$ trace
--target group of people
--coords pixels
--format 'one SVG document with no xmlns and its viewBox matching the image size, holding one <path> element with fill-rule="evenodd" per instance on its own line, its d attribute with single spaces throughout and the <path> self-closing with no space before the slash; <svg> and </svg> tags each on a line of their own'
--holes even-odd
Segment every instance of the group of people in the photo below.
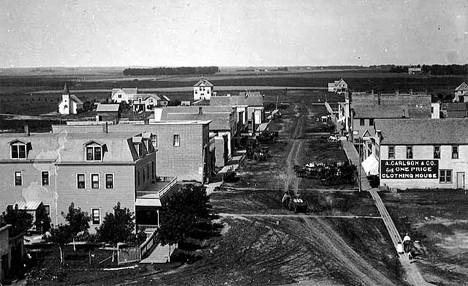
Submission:
<svg viewBox="0 0 468 286">
<path fill-rule="evenodd" d="M 403 245 L 400 241 L 397 246 L 397 250 L 398 254 L 401 254 L 408 253 L 410 259 L 414 258 L 411 250 L 411 246 L 412 242 L 410 237 L 407 232 L 403 239 Z"/>
</svg>

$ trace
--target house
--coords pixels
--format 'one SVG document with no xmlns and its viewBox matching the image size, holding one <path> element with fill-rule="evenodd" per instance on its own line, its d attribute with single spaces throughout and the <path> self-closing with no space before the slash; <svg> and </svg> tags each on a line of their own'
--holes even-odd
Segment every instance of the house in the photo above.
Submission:
<svg viewBox="0 0 468 286">
<path fill-rule="evenodd" d="M 468 119 L 446 119 L 421 119 L 397 120 L 380 119 L 375 121 L 375 135 L 371 140 L 373 147 L 373 152 L 379 163 L 380 184 L 390 188 L 407 189 L 415 188 L 456 189 L 466 189 L 465 177 L 468 169 Z"/>
<path fill-rule="evenodd" d="M 216 166 L 222 167 L 231 159 L 234 146 L 234 137 L 237 133 L 237 128 L 236 109 L 231 106 L 169 106 L 164 108 L 155 109 L 154 118 L 150 120 L 155 122 L 162 121 L 185 121 L 189 120 L 194 121 L 210 121 L 209 128 L 210 133 L 215 134 Z"/>
<path fill-rule="evenodd" d="M 77 114 L 78 110 L 82 109 L 83 107 L 83 102 L 79 99 L 73 94 L 70 94 L 70 93 L 66 84 L 64 86 L 64 90 L 62 95 L 62 99 L 58 105 L 59 113 L 64 115 L 73 114 Z"/>
<path fill-rule="evenodd" d="M 340 94 L 344 93 L 348 91 L 348 84 L 342 79 L 341 79 L 328 84 L 328 92 L 332 92 Z"/>
<path fill-rule="evenodd" d="M 130 104 L 133 100 L 139 89 L 135 88 L 113 88 L 111 92 L 111 101 L 117 103 L 126 102 Z"/>
<path fill-rule="evenodd" d="M 445 103 L 446 111 L 446 117 L 449 118 L 464 118 L 468 117 L 468 113 L 467 102 L 452 102 L 450 103 Z"/>
<path fill-rule="evenodd" d="M 455 90 L 455 96 L 453 100 L 453 102 L 465 102 L 464 97 L 468 95 L 468 84 L 465 82 L 464 82 L 458 86 Z"/>
<path fill-rule="evenodd" d="M 66 132 L 77 133 L 101 133 L 105 132 L 116 133 L 151 133 L 151 141 L 155 149 L 157 149 L 156 158 L 156 167 L 158 177 L 176 177 L 178 181 L 194 181 L 205 182 L 211 179 L 211 175 L 214 171 L 215 161 L 214 139 L 210 141 L 209 134 L 209 127 L 210 121 L 158 121 L 150 120 L 150 123 L 129 121 L 124 123 L 114 124 L 91 124 L 99 122 L 68 122 L 67 125 L 52 125 L 54 133 Z"/>
<path fill-rule="evenodd" d="M 214 87 L 209 81 L 202 77 L 193 87 L 194 96 L 194 100 L 210 100 L 211 96 L 213 95 L 213 91 Z"/>
<path fill-rule="evenodd" d="M 408 74 L 412 75 L 419 74 L 422 72 L 422 68 L 420 67 L 409 67 L 408 70 Z"/>
<path fill-rule="evenodd" d="M 98 121 L 105 121 L 118 122 L 121 114 L 120 105 L 121 104 L 106 104 L 100 103 L 97 105 L 96 112 L 97 112 L 96 119 Z"/>
<path fill-rule="evenodd" d="M 132 102 L 134 112 L 142 112 L 149 111 L 153 110 L 154 107 L 161 105 L 165 106 L 168 102 L 164 97 L 164 100 L 159 96 L 155 94 L 136 94 Z"/>
<path fill-rule="evenodd" d="M 91 233 L 100 226 L 106 213 L 113 211 L 113 207 L 118 203 L 136 213 L 136 225 L 146 220 L 146 215 L 156 216 L 162 197 L 175 186 L 176 178 L 170 178 L 166 181 L 157 181 L 156 150 L 153 146 L 150 133 L 119 132 L 111 133 L 101 127 L 102 133 L 74 133 L 62 131 L 58 133 L 0 133 L 0 172 L 5 175 L 0 178 L 2 189 L 0 193 L 0 209 L 4 209 L 8 206 L 20 202 L 27 204 L 41 203 L 50 211 L 51 221 L 54 225 L 66 222 L 61 212 L 67 213 L 71 201 L 91 216 Z M 145 211 L 139 213 L 142 207 Z"/>
</svg>

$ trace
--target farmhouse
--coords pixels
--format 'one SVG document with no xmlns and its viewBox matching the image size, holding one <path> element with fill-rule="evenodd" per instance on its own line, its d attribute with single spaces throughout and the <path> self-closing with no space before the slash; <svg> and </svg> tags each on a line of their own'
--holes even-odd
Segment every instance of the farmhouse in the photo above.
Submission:
<svg viewBox="0 0 468 286">
<path fill-rule="evenodd" d="M 458 86 L 455 90 L 455 96 L 453 100 L 453 102 L 465 102 L 464 97 L 468 95 L 468 84 L 465 82 L 464 82 Z"/>
<path fill-rule="evenodd" d="M 342 79 L 341 79 L 328 84 L 328 92 L 332 92 L 340 94 L 344 93 L 348 91 L 348 84 Z"/>
<path fill-rule="evenodd" d="M 419 119 L 401 120 L 377 119 L 375 123 L 375 136 L 370 140 L 373 152 L 379 163 L 380 184 L 393 188 L 403 189 L 420 188 L 437 188 L 466 189 L 465 177 L 468 169 L 468 119 Z"/>
<path fill-rule="evenodd" d="M 193 87 L 194 96 L 194 100 L 210 100 L 211 96 L 213 95 L 213 91 L 214 87 L 209 81 L 202 77 Z"/>
<path fill-rule="evenodd" d="M 137 93 L 137 88 L 113 88 L 111 94 L 111 101 L 114 102 L 119 103 L 124 102 L 131 103 Z"/>
<path fill-rule="evenodd" d="M 151 140 L 151 133 L 140 134 L 119 132 L 81 133 L 59 132 L 61 133 L 8 133 L 0 134 L 0 172 L 5 175 L 0 178 L 0 183 L 3 187 L 0 193 L 0 208 L 4 210 L 7 206 L 20 202 L 31 205 L 40 202 L 49 210 L 53 225 L 65 223 L 62 212 L 66 213 L 71 202 L 91 215 L 91 232 L 101 224 L 105 214 L 112 211 L 117 202 L 137 213 L 136 220 L 137 225 L 146 219 L 145 215 L 149 212 L 156 213 L 161 199 L 160 192 L 165 194 L 176 182 L 175 177 L 165 182 L 157 182 L 156 151 Z M 146 209 L 142 214 L 137 212 L 142 208 Z"/>
<path fill-rule="evenodd" d="M 165 106 L 168 102 L 165 98 L 163 99 L 159 96 L 155 94 L 136 94 L 132 102 L 134 112 L 138 112 L 151 111 L 155 107 L 161 105 Z"/>
<path fill-rule="evenodd" d="M 158 171 L 158 177 L 176 177 L 178 181 L 189 180 L 204 182 L 209 181 L 214 170 L 215 150 L 214 139 L 209 137 L 209 127 L 210 121 L 162 121 L 156 122 L 152 119 L 151 122 L 135 121 L 122 122 L 118 124 L 96 124 L 99 122 L 68 122 L 67 125 L 52 125 L 54 133 L 68 132 L 75 133 L 104 133 L 108 132 L 113 133 L 151 133 L 151 142 L 157 151 L 156 156 L 156 168 Z"/>
<path fill-rule="evenodd" d="M 58 109 L 60 114 L 66 115 L 71 114 L 77 114 L 78 110 L 83 108 L 83 102 L 77 98 L 74 94 L 70 94 L 70 93 L 66 84 L 65 83 L 64 90 L 62 95 L 62 99 L 58 105 Z"/>
</svg>

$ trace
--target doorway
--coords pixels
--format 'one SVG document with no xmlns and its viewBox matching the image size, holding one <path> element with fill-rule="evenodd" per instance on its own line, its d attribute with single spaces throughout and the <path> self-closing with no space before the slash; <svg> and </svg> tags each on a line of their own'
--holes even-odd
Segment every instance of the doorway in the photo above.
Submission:
<svg viewBox="0 0 468 286">
<path fill-rule="evenodd" d="M 465 189 L 465 173 L 463 172 L 457 172 L 457 189 Z"/>
</svg>

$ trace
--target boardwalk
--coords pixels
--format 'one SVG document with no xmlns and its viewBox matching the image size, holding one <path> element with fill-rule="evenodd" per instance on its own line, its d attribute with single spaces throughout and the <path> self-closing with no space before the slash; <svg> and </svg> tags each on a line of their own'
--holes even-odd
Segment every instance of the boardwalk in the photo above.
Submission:
<svg viewBox="0 0 468 286">
<path fill-rule="evenodd" d="M 361 168 L 360 177 L 362 190 L 369 191 L 373 199 L 385 225 L 396 251 L 397 244 L 402 242 L 401 237 L 395 225 L 386 208 L 377 191 L 377 188 L 371 188 L 364 171 L 360 163 L 359 156 L 352 142 L 342 140 L 341 142 L 344 150 L 348 158 L 357 168 Z M 400 261 L 406 273 L 405 281 L 412 285 L 433 285 L 426 282 L 416 265 L 411 263 L 407 254 L 400 255 Z"/>
</svg>

